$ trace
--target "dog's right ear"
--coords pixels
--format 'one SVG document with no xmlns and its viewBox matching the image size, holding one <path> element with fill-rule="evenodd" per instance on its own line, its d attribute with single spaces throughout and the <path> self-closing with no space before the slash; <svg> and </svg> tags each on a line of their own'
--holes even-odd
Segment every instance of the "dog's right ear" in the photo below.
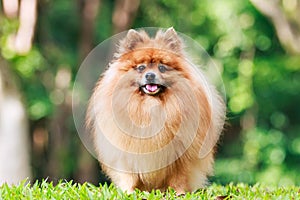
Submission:
<svg viewBox="0 0 300 200">
<path fill-rule="evenodd" d="M 138 32 L 132 29 L 131 28 L 128 32 L 126 37 L 125 40 L 126 49 L 129 50 L 133 50 L 136 46 L 138 43 L 142 43 L 144 41 L 142 35 Z"/>
<path fill-rule="evenodd" d="M 139 32 L 132 29 L 130 29 L 127 33 L 126 37 L 120 42 L 119 49 L 119 53 L 125 53 L 134 50 L 137 46 L 137 45 L 146 41 L 147 40 L 149 40 L 149 37 L 145 31 L 141 31 Z"/>
</svg>

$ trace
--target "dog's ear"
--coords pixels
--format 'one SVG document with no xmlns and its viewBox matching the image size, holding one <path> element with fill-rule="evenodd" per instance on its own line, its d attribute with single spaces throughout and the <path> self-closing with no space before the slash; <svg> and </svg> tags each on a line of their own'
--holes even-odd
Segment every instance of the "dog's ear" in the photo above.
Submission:
<svg viewBox="0 0 300 200">
<path fill-rule="evenodd" d="M 178 52 L 182 50 L 182 44 L 181 40 L 177 34 L 174 28 L 172 27 L 170 27 L 164 32 L 161 31 L 157 32 L 155 39 L 158 40 L 163 41 L 167 48 L 168 48 L 173 51 Z"/>
<path fill-rule="evenodd" d="M 138 43 L 142 43 L 144 41 L 142 35 L 138 32 L 132 29 L 131 28 L 128 32 L 125 41 L 126 39 L 125 46 L 126 44 L 126 49 L 129 50 L 133 50 L 136 46 Z"/>
<path fill-rule="evenodd" d="M 119 53 L 125 53 L 134 50 L 137 46 L 138 44 L 143 43 L 147 40 L 149 39 L 149 37 L 145 31 L 142 31 L 138 32 L 132 29 L 130 29 L 127 33 L 126 37 L 120 42 L 119 49 Z"/>
</svg>

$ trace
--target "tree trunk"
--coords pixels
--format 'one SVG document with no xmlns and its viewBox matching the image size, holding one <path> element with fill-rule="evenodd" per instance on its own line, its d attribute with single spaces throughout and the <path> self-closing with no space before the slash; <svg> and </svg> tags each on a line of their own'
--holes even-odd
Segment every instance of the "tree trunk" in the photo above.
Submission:
<svg viewBox="0 0 300 200">
<path fill-rule="evenodd" d="M 79 46 L 80 61 L 82 61 L 93 48 L 94 46 L 94 37 L 96 17 L 98 16 L 98 12 L 101 5 L 101 0 L 80 0 L 81 16 L 81 30 L 80 34 L 81 34 Z M 99 169 L 98 165 L 96 161 L 89 153 L 82 144 L 81 144 L 78 150 L 78 168 L 74 175 L 75 181 L 82 183 L 87 181 L 92 183 L 97 184 L 100 177 L 97 177 Z"/>
<path fill-rule="evenodd" d="M 90 52 L 93 47 L 95 26 L 96 17 L 97 17 L 100 5 L 100 0 L 80 0 L 81 18 L 81 33 L 79 46 L 80 54 L 80 61 L 82 61 L 85 57 Z"/>
<path fill-rule="evenodd" d="M 140 1 L 141 0 L 117 0 L 115 4 L 115 9 L 114 9 L 112 21 L 113 21 L 113 32 L 116 33 L 127 30 L 131 25 L 135 17 L 137 11 L 139 7 Z"/>
<path fill-rule="evenodd" d="M 257 0 L 250 0 L 255 7 L 264 15 L 268 17 L 272 22 L 276 30 L 277 35 L 279 40 L 283 47 L 288 53 L 293 54 L 300 54 L 300 20 L 299 16 L 300 10 L 300 5 L 298 1 L 298 6 L 289 13 L 289 18 L 288 15 L 280 5 L 280 2 L 273 0 L 263 0 L 265 1 Z"/>
<path fill-rule="evenodd" d="M 22 102 L 20 93 L 17 88 L 14 80 L 2 58 L 0 56 L 0 185 L 3 183 L 16 184 L 20 181 L 31 177 L 30 160 L 29 150 L 28 129 L 28 121 L 25 112 L 24 106 Z"/>
</svg>

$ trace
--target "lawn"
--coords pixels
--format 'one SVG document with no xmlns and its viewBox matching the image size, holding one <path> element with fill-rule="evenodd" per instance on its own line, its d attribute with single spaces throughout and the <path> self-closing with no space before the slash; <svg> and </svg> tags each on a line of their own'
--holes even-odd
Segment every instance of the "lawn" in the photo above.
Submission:
<svg viewBox="0 0 300 200">
<path fill-rule="evenodd" d="M 13 186 L 9 186 L 6 184 L 0 186 L 0 199 L 26 199 L 93 199 L 118 199 L 139 200 L 150 199 L 148 200 L 173 199 L 218 199 L 216 200 L 228 199 L 300 199 L 300 187 L 293 186 L 285 187 L 279 187 L 263 186 L 259 184 L 252 186 L 245 184 L 229 184 L 224 186 L 213 184 L 205 189 L 199 190 L 193 193 L 189 193 L 180 196 L 176 196 L 175 192 L 171 189 L 164 193 L 158 191 L 146 192 L 136 191 L 131 194 L 127 194 L 118 189 L 113 185 L 107 186 L 106 184 L 98 186 L 93 185 L 88 183 L 82 184 L 73 183 L 71 180 L 70 182 L 62 181 L 55 185 L 46 181 L 36 182 L 33 184 L 27 184 L 24 182 L 19 185 Z"/>
</svg>

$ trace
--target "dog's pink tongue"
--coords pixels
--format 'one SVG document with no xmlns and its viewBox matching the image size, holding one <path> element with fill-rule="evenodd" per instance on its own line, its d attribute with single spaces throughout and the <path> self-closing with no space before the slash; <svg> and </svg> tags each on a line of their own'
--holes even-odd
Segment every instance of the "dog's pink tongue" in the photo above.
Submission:
<svg viewBox="0 0 300 200">
<path fill-rule="evenodd" d="M 157 90 L 158 88 L 158 86 L 157 85 L 153 85 L 147 84 L 146 87 L 147 90 L 151 92 L 153 92 Z"/>
</svg>

